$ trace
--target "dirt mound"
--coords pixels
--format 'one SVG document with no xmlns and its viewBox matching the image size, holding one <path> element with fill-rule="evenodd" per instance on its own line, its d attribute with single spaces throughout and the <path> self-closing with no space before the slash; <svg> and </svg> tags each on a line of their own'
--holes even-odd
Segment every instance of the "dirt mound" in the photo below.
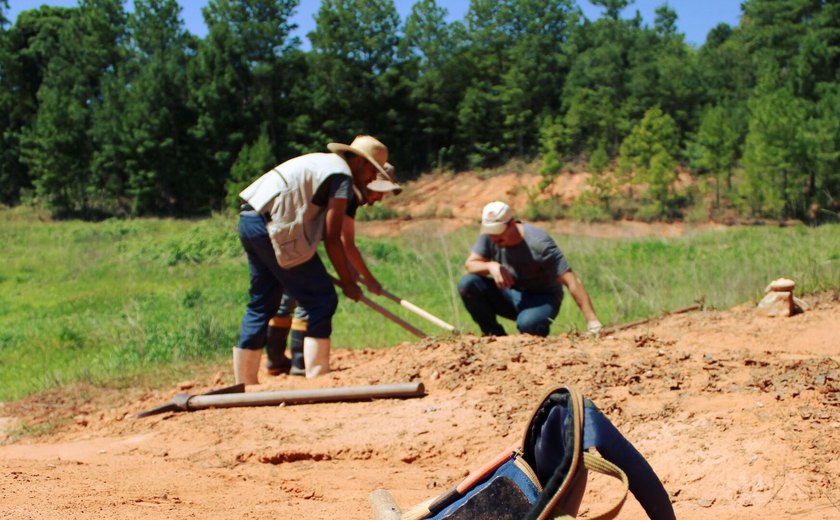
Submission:
<svg viewBox="0 0 840 520">
<path fill-rule="evenodd" d="M 478 220 L 484 205 L 495 200 L 503 200 L 517 210 L 524 209 L 529 202 L 529 197 L 544 198 L 551 196 L 558 197 L 562 202 L 571 203 L 583 190 L 589 177 L 587 173 L 574 174 L 566 172 L 562 174 L 543 192 L 539 193 L 537 188 L 541 178 L 540 174 L 529 172 L 510 172 L 504 173 L 485 174 L 473 172 L 461 172 L 457 174 L 427 174 L 405 184 L 404 190 L 399 196 L 387 199 L 387 205 L 398 210 L 400 214 L 413 218 L 446 217 L 460 219 Z"/>
<path fill-rule="evenodd" d="M 366 498 L 374 488 L 388 488 L 404 509 L 439 493 L 519 437 L 533 407 L 546 391 L 560 384 L 576 384 L 646 457 L 663 481 L 680 519 L 755 519 L 781 516 L 808 519 L 836 518 L 840 512 L 840 364 L 837 358 L 837 337 L 840 332 L 840 300 L 834 293 L 806 297 L 812 310 L 789 319 L 758 316 L 750 304 L 727 311 L 700 311 L 664 318 L 598 340 L 580 336 L 483 338 L 471 336 L 432 338 L 383 350 L 336 350 L 333 356 L 334 373 L 314 381 L 260 373 L 263 384 L 248 388 L 249 392 L 423 381 L 429 393 L 416 399 L 209 410 L 162 414 L 136 420 L 133 414 L 169 402 L 178 391 L 197 393 L 232 383 L 229 367 L 166 391 L 134 388 L 111 392 L 81 386 L 3 405 L 6 429 L 21 421 L 33 428 L 69 417 L 69 425 L 48 436 L 19 439 L 0 447 L 0 517 L 21 519 L 114 518 L 373 518 Z M 586 511 L 600 510 L 603 489 L 593 484 Z M 643 518 L 640 507 L 631 497 L 619 518 Z"/>
</svg>

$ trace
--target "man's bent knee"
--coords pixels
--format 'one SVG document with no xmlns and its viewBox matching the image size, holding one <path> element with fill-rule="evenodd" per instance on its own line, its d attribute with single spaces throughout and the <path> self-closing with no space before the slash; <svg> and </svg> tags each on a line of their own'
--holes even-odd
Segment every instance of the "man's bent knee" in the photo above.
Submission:
<svg viewBox="0 0 840 520">
<path fill-rule="evenodd" d="M 550 321 L 546 319 L 533 320 L 527 319 L 526 320 L 518 319 L 517 322 L 517 328 L 520 333 L 544 337 L 548 336 L 550 329 Z"/>
<path fill-rule="evenodd" d="M 458 291 L 462 297 L 470 297 L 479 294 L 486 286 L 484 277 L 474 274 L 467 274 L 461 278 L 458 284 Z"/>
</svg>

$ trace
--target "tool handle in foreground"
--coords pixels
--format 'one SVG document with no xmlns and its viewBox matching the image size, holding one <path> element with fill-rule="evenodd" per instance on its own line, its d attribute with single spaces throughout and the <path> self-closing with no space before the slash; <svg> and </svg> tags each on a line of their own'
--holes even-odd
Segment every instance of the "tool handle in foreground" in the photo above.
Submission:
<svg viewBox="0 0 840 520">
<path fill-rule="evenodd" d="M 427 335 L 407 322 L 397 316 L 378 304 L 374 302 L 365 296 L 361 296 L 360 301 L 368 306 L 372 309 L 399 325 L 409 332 L 420 338 L 425 338 Z"/>
<path fill-rule="evenodd" d="M 384 489 L 378 489 L 369 494 L 369 501 L 374 514 L 375 520 L 401 520 L 402 515 L 400 510 L 390 493 Z"/>
<path fill-rule="evenodd" d="M 360 301 L 369 307 L 392 321 L 411 333 L 420 338 L 425 338 L 427 335 L 407 322 L 403 320 L 383 307 L 363 295 L 362 295 L 359 300 Z M 336 286 L 341 287 L 340 281 L 334 277 L 330 276 L 333 282 Z"/>
<path fill-rule="evenodd" d="M 455 327 L 412 303 L 397 296 L 383 289 L 382 294 L 386 297 L 399 304 L 405 308 L 444 329 L 450 332 L 457 332 Z"/>
</svg>

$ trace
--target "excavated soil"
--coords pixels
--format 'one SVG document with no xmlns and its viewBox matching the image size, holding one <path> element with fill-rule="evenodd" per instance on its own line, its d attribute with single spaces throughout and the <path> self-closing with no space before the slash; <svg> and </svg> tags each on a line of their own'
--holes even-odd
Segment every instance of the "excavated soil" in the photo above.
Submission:
<svg viewBox="0 0 840 520">
<path fill-rule="evenodd" d="M 389 489 L 403 510 L 443 491 L 472 469 L 518 439 L 534 407 L 547 391 L 562 384 L 575 385 L 594 401 L 648 460 L 668 490 L 679 519 L 837 518 L 840 513 L 840 369 L 837 353 L 840 330 L 840 298 L 836 293 L 806 296 L 810 311 L 790 318 L 759 317 L 751 305 L 724 311 L 705 310 L 670 316 L 599 339 L 578 336 L 481 338 L 470 335 L 427 339 L 382 350 L 338 350 L 333 353 L 333 373 L 316 380 L 260 374 L 262 384 L 249 387 L 247 392 L 421 382 L 428 392 L 421 398 L 172 412 L 136 419 L 134 414 L 169 402 L 176 392 L 200 393 L 233 382 L 226 366 L 216 375 L 163 390 L 70 388 L 3 406 L 6 422 L 36 425 L 72 416 L 71 424 L 48 436 L 20 439 L 0 447 L 0 517 L 20 519 L 205 518 L 373 518 L 367 496 L 377 488 Z M 593 481 L 581 515 L 599 511 L 615 488 L 610 481 Z M 619 518 L 644 518 L 642 508 L 630 497 Z"/>
<path fill-rule="evenodd" d="M 531 412 L 546 392 L 562 384 L 574 385 L 595 402 L 650 463 L 665 485 L 679 519 L 840 518 L 840 292 L 804 296 L 810 310 L 789 318 L 761 317 L 750 303 L 730 310 L 701 310 L 665 317 L 601 338 L 577 336 L 481 338 L 469 335 L 431 338 L 386 349 L 334 350 L 331 374 L 315 380 L 260 374 L 262 384 L 248 387 L 249 392 L 423 382 L 427 394 L 419 398 L 170 412 L 137 419 L 136 413 L 167 403 L 179 392 L 197 394 L 234 383 L 228 365 L 170 388 L 101 389 L 83 386 L 64 388 L 0 406 L 0 518 L 29 519 L 221 519 L 238 518 L 373 519 L 367 496 L 378 487 L 389 490 L 403 510 L 440 493 L 519 438 Z M 601 512 L 616 490 L 611 480 L 591 480 L 580 517 Z M 632 227 L 587 228 L 604 236 L 678 233 L 680 228 Z M 505 194 L 496 192 L 470 198 L 473 206 L 445 221 L 455 226 L 458 217 L 475 222 L 482 203 Z M 630 496 L 619 518 L 644 518 L 640 505 Z M 20 436 L 22 426 L 50 434 Z M 389 224 L 375 223 L 366 230 L 372 235 Z"/>
</svg>

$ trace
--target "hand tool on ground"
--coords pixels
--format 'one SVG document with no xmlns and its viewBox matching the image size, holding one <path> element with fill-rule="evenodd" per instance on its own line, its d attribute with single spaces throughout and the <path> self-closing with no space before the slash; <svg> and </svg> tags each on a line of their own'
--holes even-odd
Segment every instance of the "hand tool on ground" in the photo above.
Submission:
<svg viewBox="0 0 840 520">
<path fill-rule="evenodd" d="M 177 411 L 179 408 L 174 399 L 173 401 L 167 404 L 142 412 L 137 414 L 135 418 L 142 418 L 148 416 L 171 411 Z M 241 383 L 234 385 L 214 390 L 200 395 L 215 395 L 224 394 L 245 393 L 245 384 Z"/>
<path fill-rule="evenodd" d="M 383 289 L 382 291 L 382 295 L 391 300 L 399 304 L 403 307 L 442 328 L 453 333 L 458 334 L 457 329 L 452 325 L 444 321 L 410 302 L 399 297 Z"/>
<path fill-rule="evenodd" d="M 628 323 L 613 326 L 602 329 L 598 334 L 604 336 L 616 332 L 627 329 L 650 322 L 651 321 L 658 318 L 648 318 Z M 704 306 L 704 299 L 700 297 L 695 304 L 677 309 L 671 312 L 667 312 L 659 318 L 664 317 L 669 315 L 680 314 L 696 310 L 701 310 Z"/>
<path fill-rule="evenodd" d="M 409 332 L 420 338 L 425 338 L 427 335 L 404 320 L 389 311 L 380 305 L 374 302 L 362 294 L 359 300 L 360 301 L 372 309 L 389 319 Z M 331 278 L 334 284 L 339 287 L 341 286 L 339 280 L 331 276 Z"/>
<path fill-rule="evenodd" d="M 141 413 L 138 418 L 167 411 L 190 411 L 211 408 L 222 408 L 319 403 L 369 400 L 384 398 L 412 398 L 425 396 L 425 388 L 423 383 L 398 384 L 345 387 L 282 391 L 239 393 L 212 393 L 197 395 L 178 393 L 170 404 Z"/>
</svg>

